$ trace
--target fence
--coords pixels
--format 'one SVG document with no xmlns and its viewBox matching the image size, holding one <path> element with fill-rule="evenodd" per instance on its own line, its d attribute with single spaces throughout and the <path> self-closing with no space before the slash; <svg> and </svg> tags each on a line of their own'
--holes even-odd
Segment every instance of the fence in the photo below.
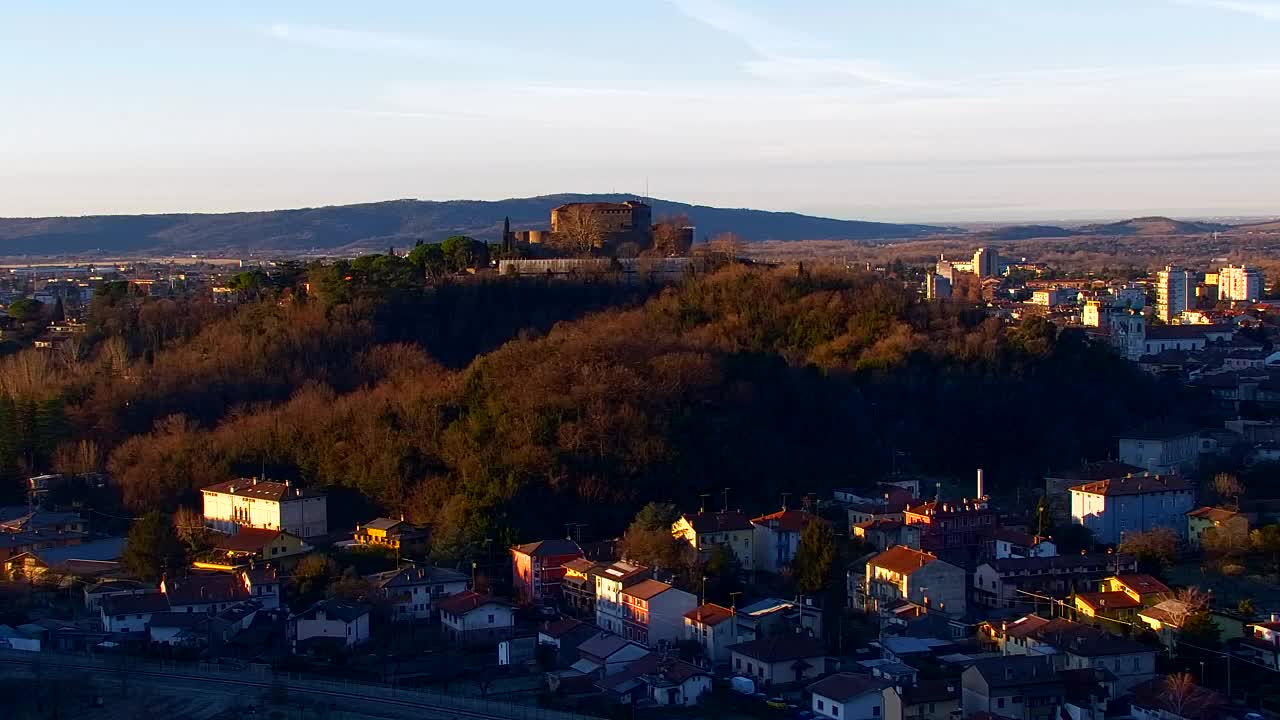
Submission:
<svg viewBox="0 0 1280 720">
<path fill-rule="evenodd" d="M 0 664 L 22 664 L 38 669 L 75 670 L 180 677 L 185 680 L 241 684 L 272 692 L 336 695 L 359 701 L 380 701 L 403 705 L 413 705 L 478 717 L 523 720 L 598 720 L 590 716 L 522 704 L 446 694 L 415 688 L 400 688 L 341 680 L 323 680 L 296 673 L 275 673 L 266 665 L 256 664 L 247 666 L 205 662 L 196 663 L 146 659 L 121 655 L 110 656 L 51 652 L 26 652 L 0 649 Z"/>
</svg>

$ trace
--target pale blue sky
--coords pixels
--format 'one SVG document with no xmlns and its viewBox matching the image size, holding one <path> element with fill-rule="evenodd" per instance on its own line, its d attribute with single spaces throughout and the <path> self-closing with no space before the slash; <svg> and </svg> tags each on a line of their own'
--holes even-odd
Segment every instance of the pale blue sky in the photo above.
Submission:
<svg viewBox="0 0 1280 720">
<path fill-rule="evenodd" d="M 1280 214 L 1280 0 L 477 0 L 467 3 L 422 0 L 271 2 L 0 0 L 0 216 L 263 209 L 403 198 L 496 198 L 560 192 L 644 192 L 669 199 L 886 220 L 1018 220 L 1165 214 Z"/>
</svg>

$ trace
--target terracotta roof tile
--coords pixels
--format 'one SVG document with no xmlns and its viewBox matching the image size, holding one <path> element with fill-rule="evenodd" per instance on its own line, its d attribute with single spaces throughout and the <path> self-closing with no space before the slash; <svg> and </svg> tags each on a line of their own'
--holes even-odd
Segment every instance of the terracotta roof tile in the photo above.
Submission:
<svg viewBox="0 0 1280 720">
<path fill-rule="evenodd" d="M 909 575 L 924 566 L 937 560 L 936 556 L 904 546 L 896 546 L 872 558 L 868 564 L 905 575 Z"/>
</svg>

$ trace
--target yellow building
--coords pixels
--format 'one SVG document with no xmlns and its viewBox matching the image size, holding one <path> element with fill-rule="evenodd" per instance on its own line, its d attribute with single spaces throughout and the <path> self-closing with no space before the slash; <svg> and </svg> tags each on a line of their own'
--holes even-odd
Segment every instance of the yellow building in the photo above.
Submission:
<svg viewBox="0 0 1280 720">
<path fill-rule="evenodd" d="M 426 537 L 426 531 L 403 521 L 380 517 L 362 525 L 358 525 L 353 537 L 356 544 L 389 548 L 398 550 L 407 545 L 424 541 Z"/>
<path fill-rule="evenodd" d="M 1135 617 L 1138 610 L 1143 607 L 1142 603 L 1128 593 L 1121 591 L 1108 591 L 1106 592 L 1093 592 L 1077 593 L 1074 598 L 1074 607 L 1081 617 L 1091 619 L 1104 618 L 1131 623 Z"/>
<path fill-rule="evenodd" d="M 1168 587 L 1150 575 L 1144 574 L 1128 574 L 1108 577 L 1102 583 L 1102 593 L 1123 593 L 1127 595 L 1143 607 L 1151 607 L 1171 597 L 1172 593 Z"/>
<path fill-rule="evenodd" d="M 672 536 L 686 543 L 700 553 L 710 552 L 716 545 L 722 545 L 732 551 L 743 569 L 749 571 L 755 568 L 752 543 L 754 531 L 750 517 L 740 511 L 724 511 L 708 513 L 685 514 L 672 525 Z"/>
</svg>

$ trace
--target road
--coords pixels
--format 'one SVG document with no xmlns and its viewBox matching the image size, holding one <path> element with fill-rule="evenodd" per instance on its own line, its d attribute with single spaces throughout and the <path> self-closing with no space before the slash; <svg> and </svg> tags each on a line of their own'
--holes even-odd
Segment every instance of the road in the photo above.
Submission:
<svg viewBox="0 0 1280 720">
<path fill-rule="evenodd" d="M 586 720 L 580 716 L 533 707 L 463 698 L 450 698 L 407 690 L 395 691 L 385 687 L 356 685 L 290 677 L 285 678 L 253 677 L 241 671 L 196 674 L 190 669 L 160 669 L 138 664 L 128 667 L 98 658 L 81 658 L 40 653 L 5 653 L 0 659 L 0 677 L 43 680 L 55 686 L 70 680 L 92 685 L 92 692 L 104 698 L 103 706 L 85 716 L 110 718 L 116 715 L 113 705 L 135 706 L 137 699 L 147 698 L 147 714 L 205 720 L 226 716 L 227 712 L 255 707 L 322 708 L 327 719 L 352 712 L 360 717 L 372 717 L 432 720 L 505 720 L 509 718 L 533 720 Z M 137 716 L 126 709 L 125 717 Z M 70 697 L 70 689 L 62 695 Z"/>
</svg>

